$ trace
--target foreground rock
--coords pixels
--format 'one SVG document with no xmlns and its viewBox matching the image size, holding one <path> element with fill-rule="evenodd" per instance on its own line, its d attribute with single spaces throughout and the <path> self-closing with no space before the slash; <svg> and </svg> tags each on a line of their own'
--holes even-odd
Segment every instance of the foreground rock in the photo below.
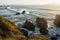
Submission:
<svg viewBox="0 0 60 40">
<path fill-rule="evenodd" d="M 8 20 L 0 16 L 0 40 L 27 40 L 27 39 L 23 34 L 15 25 L 16 24 L 14 24 Z"/>
<path fill-rule="evenodd" d="M 50 40 L 50 39 L 44 36 L 36 34 L 37 35 L 34 35 L 27 40 Z"/>
<path fill-rule="evenodd" d="M 55 17 L 54 24 L 59 27 L 60 27 L 60 15 L 56 15 Z"/>
<path fill-rule="evenodd" d="M 35 29 L 35 28 L 34 24 L 27 20 L 26 20 L 25 24 L 24 22 L 23 28 L 25 28 L 31 31 L 34 31 Z"/>
<path fill-rule="evenodd" d="M 36 22 L 37 25 L 40 29 L 41 34 L 46 35 L 48 34 L 47 26 L 48 28 L 47 24 L 47 21 L 43 18 L 41 18 L 37 17 Z"/>
</svg>

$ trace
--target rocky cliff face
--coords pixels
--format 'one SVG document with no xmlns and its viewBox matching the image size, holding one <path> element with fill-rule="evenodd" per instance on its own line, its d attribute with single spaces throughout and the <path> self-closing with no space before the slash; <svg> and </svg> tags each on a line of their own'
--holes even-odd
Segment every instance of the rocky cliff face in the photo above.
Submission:
<svg viewBox="0 0 60 40">
<path fill-rule="evenodd" d="M 15 24 L 4 18 L 0 16 L 0 39 L 3 40 L 27 40 L 27 39 L 23 34 L 15 25 Z"/>
</svg>

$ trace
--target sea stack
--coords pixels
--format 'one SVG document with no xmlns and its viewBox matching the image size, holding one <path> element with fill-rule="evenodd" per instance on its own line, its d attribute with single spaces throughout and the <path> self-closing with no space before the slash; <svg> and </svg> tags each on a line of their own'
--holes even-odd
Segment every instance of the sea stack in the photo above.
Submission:
<svg viewBox="0 0 60 40">
<path fill-rule="evenodd" d="M 31 31 L 34 31 L 35 29 L 35 28 L 34 24 L 27 20 L 26 20 L 25 24 L 24 22 L 23 28 L 25 28 Z"/>
<path fill-rule="evenodd" d="M 58 27 L 60 27 L 60 15 L 56 15 L 55 17 L 54 24 Z"/>
<path fill-rule="evenodd" d="M 36 19 L 36 23 L 37 25 L 40 29 L 41 34 L 46 35 L 44 34 L 48 34 L 47 26 L 48 28 L 47 21 L 43 18 L 37 17 Z"/>
<path fill-rule="evenodd" d="M 16 26 L 16 25 L 7 19 L 0 16 L 0 39 L 3 40 L 27 40 L 27 39 L 23 34 Z"/>
<path fill-rule="evenodd" d="M 36 19 L 36 23 L 39 28 L 42 29 L 47 29 L 48 25 L 47 26 L 47 21 L 43 18 L 37 17 Z"/>
</svg>

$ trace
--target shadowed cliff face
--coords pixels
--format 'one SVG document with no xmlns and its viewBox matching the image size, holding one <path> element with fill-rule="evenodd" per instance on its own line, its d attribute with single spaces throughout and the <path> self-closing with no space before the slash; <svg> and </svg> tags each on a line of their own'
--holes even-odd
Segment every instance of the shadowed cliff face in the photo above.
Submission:
<svg viewBox="0 0 60 40">
<path fill-rule="evenodd" d="M 12 40 L 13 39 L 14 40 L 18 39 L 16 40 L 26 40 L 27 39 L 23 34 L 15 25 L 15 24 L 4 18 L 0 16 L 0 40 L 2 36 L 2 40 L 3 40 L 4 37 L 5 39 L 6 40 L 11 39 Z M 9 39 L 7 39 L 7 38 L 8 38 Z M 22 39 L 22 38 L 23 38 L 24 39 Z"/>
</svg>

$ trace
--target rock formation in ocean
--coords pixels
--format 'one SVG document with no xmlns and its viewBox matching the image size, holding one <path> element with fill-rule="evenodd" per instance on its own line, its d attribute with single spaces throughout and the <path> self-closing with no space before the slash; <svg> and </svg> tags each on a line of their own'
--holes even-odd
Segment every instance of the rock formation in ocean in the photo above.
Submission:
<svg viewBox="0 0 60 40">
<path fill-rule="evenodd" d="M 32 36 L 27 40 L 50 40 L 50 39 L 42 35 L 36 34 Z"/>
<path fill-rule="evenodd" d="M 47 34 L 48 34 L 47 26 L 48 28 L 47 21 L 43 18 L 41 18 L 37 17 L 36 22 L 37 25 L 40 29 L 41 34 L 45 34 L 43 35 Z"/>
<path fill-rule="evenodd" d="M 25 14 L 26 11 L 24 10 L 23 9 L 22 14 Z"/>
<path fill-rule="evenodd" d="M 15 16 L 16 15 L 20 15 L 20 12 L 16 12 Z"/>
<path fill-rule="evenodd" d="M 60 15 L 56 15 L 55 17 L 54 24 L 59 27 L 60 27 Z"/>
<path fill-rule="evenodd" d="M 36 23 L 39 28 L 41 29 L 45 29 L 49 26 L 47 26 L 47 21 L 43 18 L 37 17 L 36 19 Z"/>
<path fill-rule="evenodd" d="M 16 27 L 14 23 L 10 22 L 9 20 L 0 16 L 0 40 L 27 40 L 27 39 L 20 30 Z"/>
<path fill-rule="evenodd" d="M 24 22 L 23 28 L 25 28 L 31 31 L 34 31 L 35 29 L 35 28 L 34 24 L 27 20 L 26 20 L 25 24 Z"/>
</svg>

